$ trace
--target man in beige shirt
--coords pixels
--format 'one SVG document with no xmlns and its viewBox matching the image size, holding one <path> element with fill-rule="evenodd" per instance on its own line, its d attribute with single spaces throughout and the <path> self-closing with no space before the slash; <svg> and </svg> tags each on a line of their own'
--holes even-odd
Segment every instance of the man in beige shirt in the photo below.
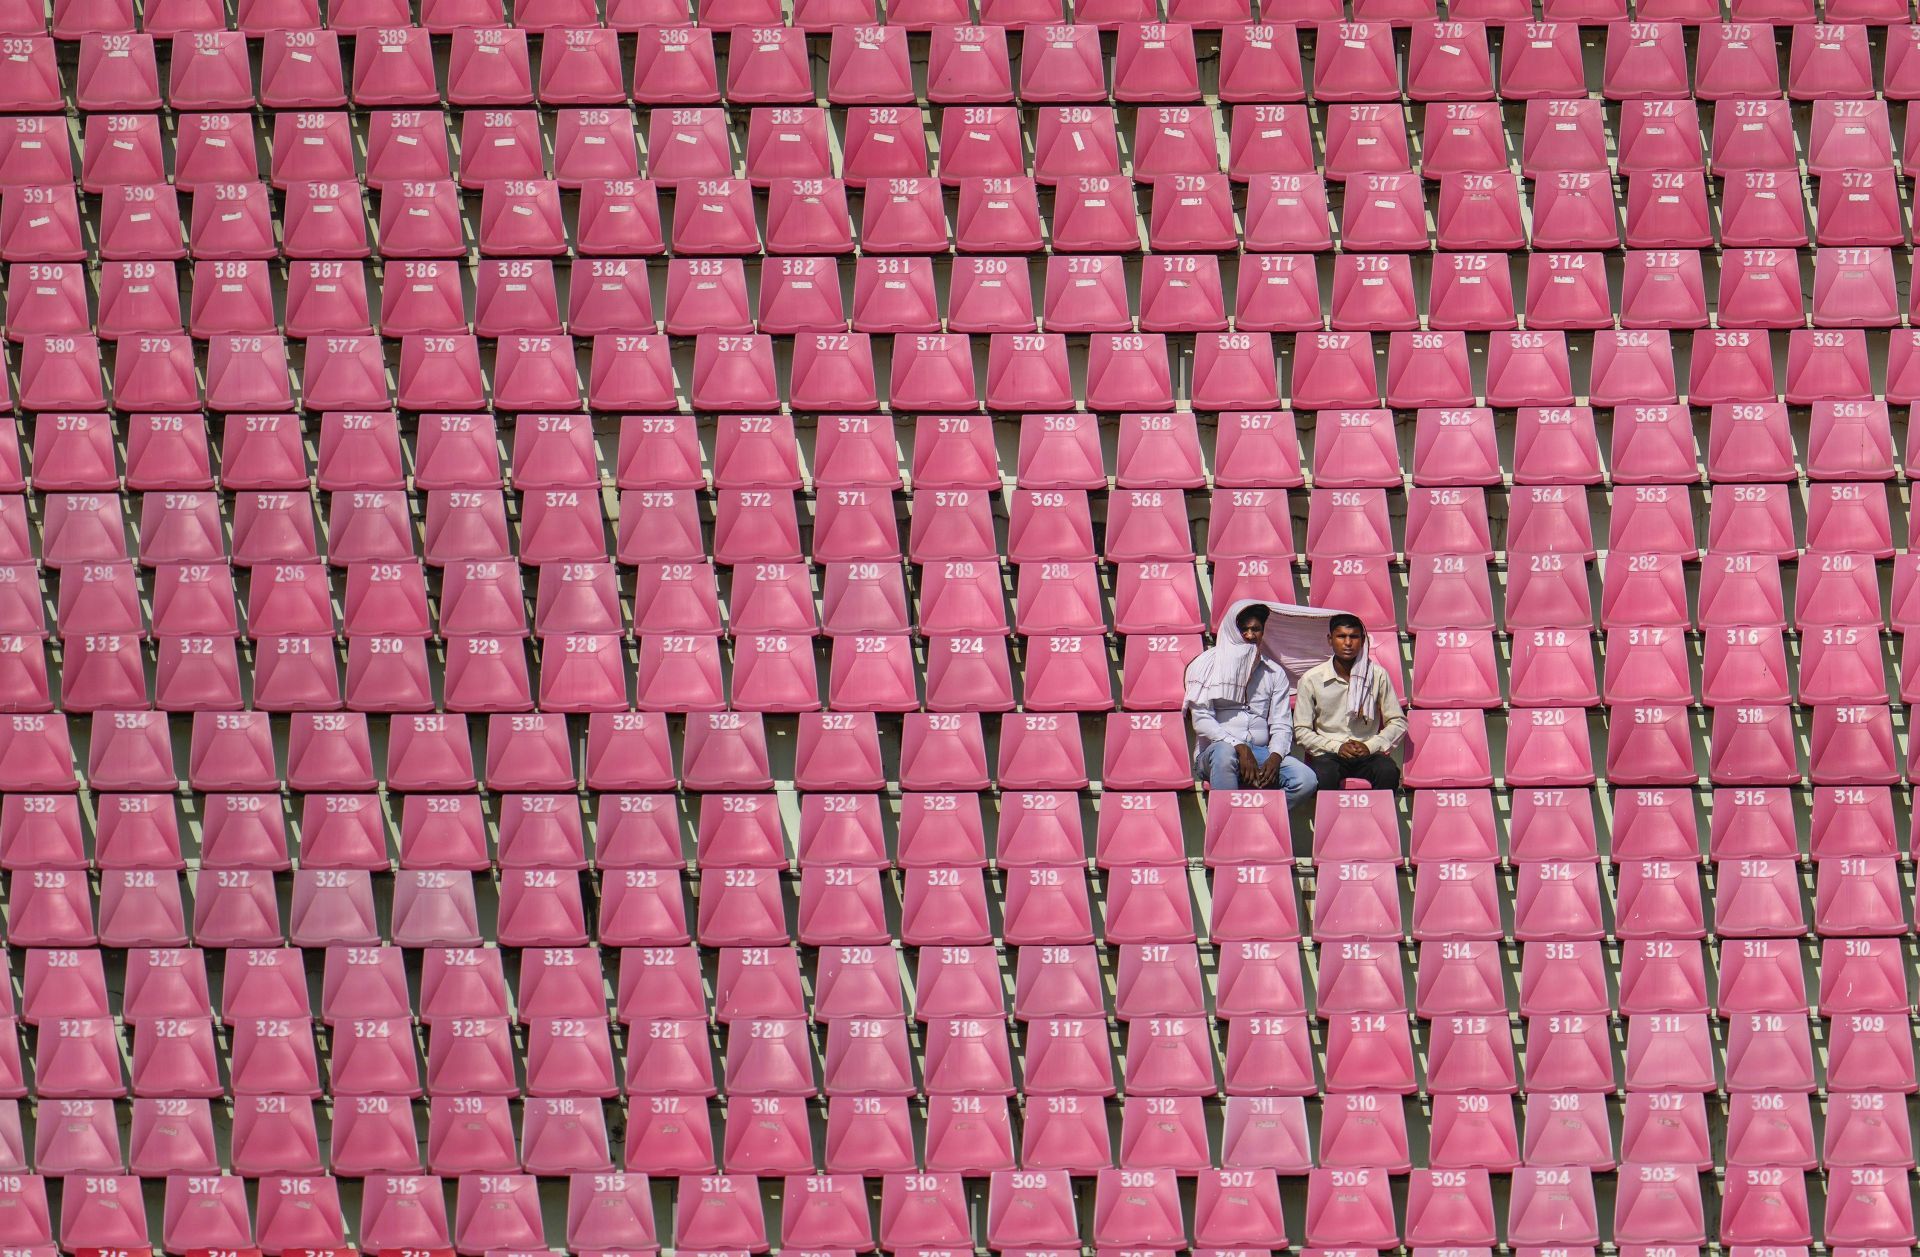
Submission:
<svg viewBox="0 0 1920 1257">
<path fill-rule="evenodd" d="M 1400 783 L 1400 771 L 1392 753 L 1405 736 L 1407 724 L 1402 706 L 1384 671 L 1373 665 L 1367 651 L 1367 633 L 1364 623 L 1356 616 L 1341 613 L 1328 620 L 1331 658 L 1307 671 L 1296 686 L 1294 752 L 1304 758 L 1317 777 L 1319 790 L 1339 790 L 1347 778 L 1361 779 L 1374 789 L 1395 789 Z"/>
</svg>

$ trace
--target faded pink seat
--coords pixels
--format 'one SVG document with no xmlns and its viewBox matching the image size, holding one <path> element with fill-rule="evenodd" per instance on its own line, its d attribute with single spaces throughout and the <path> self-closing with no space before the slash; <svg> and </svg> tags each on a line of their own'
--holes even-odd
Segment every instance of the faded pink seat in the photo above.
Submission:
<svg viewBox="0 0 1920 1257">
<path fill-rule="evenodd" d="M 1897 173 L 1889 167 L 1860 170 L 1834 170 L 1821 177 L 1815 196 L 1815 243 L 1822 246 L 1898 247 L 1904 235 L 1897 211 Z"/>
<path fill-rule="evenodd" d="M 1684 97 L 1689 87 L 1684 44 L 1684 28 L 1677 23 L 1640 21 L 1609 23 L 1603 72 L 1603 92 L 1607 98 L 1618 100 Z"/>
<path fill-rule="evenodd" d="M 1713 243 L 1704 174 L 1697 170 L 1640 172 L 1628 176 L 1624 242 L 1630 249 L 1705 248 Z"/>
<path fill-rule="evenodd" d="M 1531 242 L 1537 250 L 1611 249 L 1619 247 L 1620 239 L 1616 208 L 1604 175 L 1594 171 L 1559 172 L 1554 179 L 1538 183 Z"/>
<path fill-rule="evenodd" d="M 382 256 L 390 258 L 448 258 L 463 251 L 464 243 L 456 185 L 442 176 L 395 182 L 381 190 L 378 213 Z M 393 335 L 419 330 L 460 331 L 465 319 L 442 316 L 429 324 L 425 321 L 441 302 L 435 280 L 452 274 L 449 269 L 418 265 L 407 268 L 415 283 L 404 288 L 383 290 L 383 328 Z"/>
<path fill-rule="evenodd" d="M 1436 218 L 1435 246 L 1444 250 L 1476 251 L 1493 249 L 1510 250 L 1518 248 L 1525 241 L 1520 204 L 1519 183 L 1508 173 L 1465 172 L 1442 175 Z"/>
<path fill-rule="evenodd" d="M 1594 755 L 1580 708 L 1524 708 L 1514 713 L 1507 743 L 1507 779 L 1518 785 L 1585 785 L 1594 779 Z"/>
<path fill-rule="evenodd" d="M 1324 135 L 1326 177 L 1331 181 L 1342 182 L 1367 173 L 1385 173 L 1408 170 L 1411 164 L 1405 117 L 1398 104 L 1335 104 L 1328 107 Z"/>
<path fill-rule="evenodd" d="M 1799 327 L 1804 320 L 1800 281 L 1797 268 L 1780 266 L 1781 254 L 1775 249 L 1736 249 L 1724 255 L 1719 285 L 1722 327 L 1739 328 Z"/>
<path fill-rule="evenodd" d="M 941 120 L 941 158 L 938 177 L 949 186 L 960 184 L 969 178 L 1018 178 L 1025 173 L 1025 157 L 1021 154 L 1020 117 L 1012 106 L 979 106 L 946 115 Z M 935 42 L 939 42 L 939 33 L 935 33 Z"/>
<path fill-rule="evenodd" d="M 1489 336 L 1485 400 L 1496 407 L 1511 403 L 1521 406 L 1521 424 L 1516 436 L 1515 473 L 1532 483 L 1588 483 L 1598 478 L 1598 449 L 1592 435 L 1591 412 L 1571 408 L 1573 394 L 1565 334 L 1558 331 L 1536 332 L 1494 332 Z"/>
<path fill-rule="evenodd" d="M 1889 249 L 1820 249 L 1816 255 L 1814 287 L 1814 322 L 1818 327 L 1891 326 L 1898 322 L 1898 298 L 1894 291 L 1893 260 Z"/>
</svg>

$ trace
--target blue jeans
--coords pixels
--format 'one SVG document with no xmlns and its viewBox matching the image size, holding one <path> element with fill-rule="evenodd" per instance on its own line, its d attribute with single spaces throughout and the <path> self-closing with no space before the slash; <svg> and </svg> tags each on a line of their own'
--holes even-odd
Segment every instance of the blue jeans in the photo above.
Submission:
<svg viewBox="0 0 1920 1257">
<path fill-rule="evenodd" d="M 1217 742 L 1208 747 L 1202 766 L 1209 784 L 1214 790 L 1232 790 L 1244 788 L 1239 776 L 1237 748 L 1224 742 Z M 1295 807 L 1312 796 L 1318 786 L 1318 780 L 1313 770 L 1297 759 L 1289 756 L 1282 759 L 1279 784 L 1286 794 L 1289 808 Z M 1273 752 L 1267 746 L 1248 744 L 1255 764 L 1264 764 Z"/>
</svg>

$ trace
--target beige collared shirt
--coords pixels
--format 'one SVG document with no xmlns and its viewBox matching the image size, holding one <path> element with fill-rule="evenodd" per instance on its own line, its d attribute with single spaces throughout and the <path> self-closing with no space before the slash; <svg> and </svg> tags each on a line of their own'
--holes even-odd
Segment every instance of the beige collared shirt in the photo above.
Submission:
<svg viewBox="0 0 1920 1257">
<path fill-rule="evenodd" d="M 1349 680 L 1338 675 L 1330 659 L 1312 668 L 1298 682 L 1295 701 L 1295 746 L 1304 754 L 1335 754 L 1348 739 L 1359 739 L 1375 754 L 1390 753 L 1405 736 L 1407 725 L 1404 710 L 1382 667 L 1371 668 L 1372 694 L 1357 716 L 1349 714 Z"/>
</svg>

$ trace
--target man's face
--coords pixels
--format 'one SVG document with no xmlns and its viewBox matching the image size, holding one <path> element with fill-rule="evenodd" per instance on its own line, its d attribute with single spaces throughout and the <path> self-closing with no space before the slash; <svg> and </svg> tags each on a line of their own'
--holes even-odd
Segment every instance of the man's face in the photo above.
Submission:
<svg viewBox="0 0 1920 1257">
<path fill-rule="evenodd" d="M 1329 640 L 1333 656 L 1342 662 L 1351 663 L 1357 660 L 1364 649 L 1366 639 L 1363 631 L 1349 626 L 1342 626 L 1330 631 Z"/>
<path fill-rule="evenodd" d="M 1239 633 L 1244 643 L 1251 644 L 1259 644 L 1264 636 L 1265 623 L 1254 618 L 1250 618 L 1239 624 Z"/>
</svg>

